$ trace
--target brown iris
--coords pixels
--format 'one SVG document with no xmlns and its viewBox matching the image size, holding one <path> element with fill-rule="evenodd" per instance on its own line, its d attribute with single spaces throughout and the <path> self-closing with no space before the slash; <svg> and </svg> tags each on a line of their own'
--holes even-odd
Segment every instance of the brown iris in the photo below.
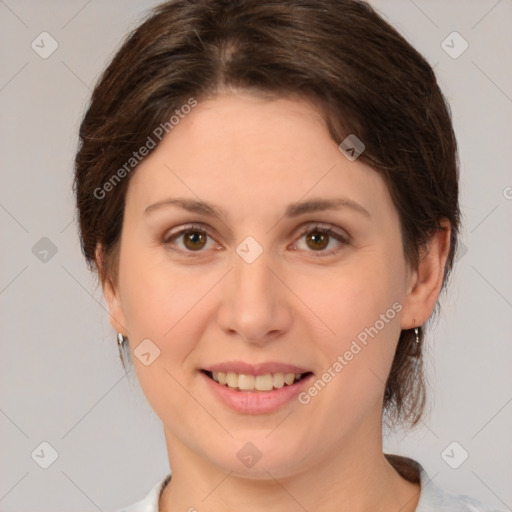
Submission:
<svg viewBox="0 0 512 512">
<path fill-rule="evenodd" d="M 193 231 L 191 231 L 184 234 L 184 245 L 190 250 L 198 250 L 203 248 L 206 242 L 206 235 L 207 234 Z"/>
<path fill-rule="evenodd" d="M 189 231 L 184 234 L 184 244 L 186 248 L 192 251 L 196 251 L 202 249 L 206 243 L 206 235 L 207 234 L 195 231 Z M 329 235 L 320 231 L 314 231 L 307 234 L 307 241 L 309 248 L 317 250 L 324 250 L 329 241 Z"/>
<path fill-rule="evenodd" d="M 309 247 L 312 249 L 323 250 L 328 244 L 329 235 L 318 231 L 315 231 L 308 234 L 306 239 Z M 309 242 L 313 242 L 314 245 L 310 245 Z"/>
</svg>

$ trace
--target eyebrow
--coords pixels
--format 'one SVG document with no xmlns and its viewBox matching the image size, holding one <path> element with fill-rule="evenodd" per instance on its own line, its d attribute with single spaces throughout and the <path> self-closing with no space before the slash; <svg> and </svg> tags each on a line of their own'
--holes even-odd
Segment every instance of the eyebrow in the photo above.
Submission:
<svg viewBox="0 0 512 512">
<path fill-rule="evenodd" d="M 345 198 L 321 199 L 320 198 L 291 204 L 287 206 L 284 216 L 292 218 L 308 213 L 329 210 L 333 209 L 338 210 L 344 208 L 349 208 L 369 218 L 371 217 L 370 213 L 362 206 L 358 203 L 352 200 Z M 178 206 L 190 212 L 219 219 L 226 218 L 226 213 L 218 207 L 206 202 L 183 198 L 168 198 L 150 205 L 145 209 L 144 213 L 149 214 L 154 211 L 170 205 Z"/>
</svg>

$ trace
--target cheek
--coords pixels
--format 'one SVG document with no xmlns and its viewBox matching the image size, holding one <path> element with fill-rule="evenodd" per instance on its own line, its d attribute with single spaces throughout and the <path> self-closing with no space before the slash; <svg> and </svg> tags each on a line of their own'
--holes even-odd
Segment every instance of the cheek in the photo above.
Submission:
<svg viewBox="0 0 512 512">
<path fill-rule="evenodd" d="M 359 333 L 372 326 L 377 322 L 383 335 L 391 330 L 395 331 L 398 324 L 399 311 L 402 298 L 401 269 L 387 264 L 385 258 L 373 254 L 366 257 L 358 257 L 358 262 L 335 269 L 326 269 L 324 274 L 315 277 L 303 276 L 295 278 L 294 288 L 299 296 L 307 297 L 307 305 L 319 316 L 329 333 L 324 340 L 335 349 L 342 348 L 346 342 L 356 338 Z M 385 315 L 385 328 L 382 328 L 381 315 Z"/>
<path fill-rule="evenodd" d="M 155 251 L 140 249 L 128 241 L 124 249 L 125 259 L 120 261 L 120 280 L 123 284 L 122 291 L 122 301 L 130 337 L 129 341 L 135 370 L 140 386 L 148 402 L 159 417 L 167 424 L 172 424 L 174 412 L 178 410 L 184 414 L 197 415 L 195 403 L 184 389 L 193 367 L 193 358 L 189 357 L 196 347 L 204 330 L 204 307 L 201 301 L 219 278 L 219 272 L 193 275 L 192 266 L 182 270 L 161 258 L 155 258 Z M 148 338 L 157 348 L 158 356 L 147 366 L 137 357 L 139 344 Z"/>
<path fill-rule="evenodd" d="M 155 258 L 156 251 L 152 249 L 141 249 L 128 239 L 120 263 L 120 281 L 122 285 L 122 299 L 134 367 L 142 389 L 155 410 L 159 411 L 161 404 L 174 404 L 181 407 L 179 401 L 181 390 L 172 377 L 182 382 L 193 362 L 189 355 L 193 353 L 204 329 L 205 316 L 202 301 L 219 278 L 219 270 L 207 274 L 196 272 L 191 265 L 182 269 L 171 265 L 162 257 Z M 159 356 L 147 367 L 138 358 L 138 348 L 142 341 L 148 339 L 156 346 L 155 352 Z M 168 389 L 169 394 L 162 391 Z"/>
<path fill-rule="evenodd" d="M 321 322 L 310 314 L 308 323 L 312 331 L 311 337 L 315 342 L 321 365 L 326 373 L 321 380 L 330 382 L 326 387 L 326 398 L 330 395 L 329 401 L 337 404 L 336 414 L 358 411 L 362 413 L 381 397 L 394 355 L 400 331 L 401 291 L 402 268 L 399 259 L 387 258 L 383 254 L 369 253 L 364 256 L 359 255 L 357 261 L 335 271 L 330 269 L 319 279 L 302 278 L 297 284 L 301 288 L 297 295 L 308 297 L 308 305 L 320 318 Z"/>
<path fill-rule="evenodd" d="M 192 265 L 181 267 L 171 264 L 166 252 L 158 247 L 143 247 L 133 238 L 128 237 L 121 252 L 120 269 L 120 280 L 123 284 L 122 289 L 122 297 L 123 307 L 130 332 L 163 341 L 172 336 L 177 327 L 184 323 L 191 324 L 190 319 L 196 313 L 195 306 L 214 284 L 214 279 Z"/>
</svg>

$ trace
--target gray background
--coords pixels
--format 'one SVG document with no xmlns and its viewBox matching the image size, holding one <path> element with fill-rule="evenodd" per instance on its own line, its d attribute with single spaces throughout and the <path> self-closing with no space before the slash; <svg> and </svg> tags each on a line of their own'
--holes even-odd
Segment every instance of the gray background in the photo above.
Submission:
<svg viewBox="0 0 512 512">
<path fill-rule="evenodd" d="M 96 79 L 123 36 L 155 1 L 54 1 L 0 0 L 0 159 L 1 165 L 0 222 L 2 237 L 0 272 L 1 344 L 0 385 L 0 511 L 53 511 L 111 510 L 141 499 L 169 470 L 161 423 L 147 404 L 133 375 L 126 378 L 118 357 L 115 335 L 109 324 L 102 295 L 81 256 L 75 224 L 71 181 L 78 126 Z M 451 1 L 376 0 L 372 3 L 429 59 L 450 102 L 460 149 L 464 219 L 463 246 L 449 291 L 442 299 L 443 309 L 428 340 L 427 360 L 431 412 L 414 432 L 398 432 L 386 439 L 385 450 L 417 458 L 437 484 L 457 492 L 464 492 L 504 509 L 512 507 L 511 469 L 512 377 L 510 373 L 512 320 L 511 230 L 512 226 L 512 75 L 511 0 Z M 44 60 L 30 45 L 45 30 L 59 43 L 56 51 Z M 450 57 L 440 44 L 455 30 L 470 44 L 458 58 Z M 47 470 L 38 465 L 50 461 L 50 449 L 39 446 L 46 440 L 59 455 Z M 461 51 L 461 40 L 447 40 L 451 53 Z M 470 455 L 456 470 L 448 465 L 460 462 L 464 448 Z M 41 252 L 48 247 L 47 237 L 58 252 Z"/>
</svg>

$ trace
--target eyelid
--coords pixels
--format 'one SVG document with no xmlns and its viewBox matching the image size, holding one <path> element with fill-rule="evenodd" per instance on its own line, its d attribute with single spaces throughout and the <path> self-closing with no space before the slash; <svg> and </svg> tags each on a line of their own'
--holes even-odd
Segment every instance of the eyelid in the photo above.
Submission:
<svg viewBox="0 0 512 512">
<path fill-rule="evenodd" d="M 294 245 L 305 235 L 311 232 L 326 233 L 331 239 L 334 238 L 342 247 L 334 249 L 325 249 L 318 251 L 311 250 L 307 251 L 308 255 L 312 255 L 315 257 L 325 257 L 338 254 L 344 246 L 351 244 L 351 238 L 345 230 L 340 231 L 340 229 L 330 224 L 312 221 L 307 223 L 300 229 L 299 234 Z"/>
<path fill-rule="evenodd" d="M 172 230 L 165 233 L 162 238 L 162 243 L 170 245 L 172 240 L 181 236 L 187 232 L 195 231 L 204 233 L 210 237 L 211 239 L 216 241 L 210 229 L 205 225 L 201 223 L 191 223 L 180 226 L 176 230 Z M 180 249 L 177 249 L 178 251 L 187 253 L 193 256 L 194 251 L 184 251 Z M 198 253 L 205 252 L 201 250 L 202 251 L 196 251 Z"/>
<path fill-rule="evenodd" d="M 348 243 L 351 238 L 349 234 L 344 230 L 333 225 L 328 223 L 310 221 L 300 227 L 299 228 L 299 237 L 303 236 L 303 235 L 316 229 L 319 231 L 324 231 L 329 233 L 334 234 L 342 238 Z"/>
<path fill-rule="evenodd" d="M 299 232 L 292 244 L 296 244 L 307 233 L 316 231 L 325 233 L 336 240 L 343 245 L 348 245 L 351 241 L 351 237 L 346 231 L 336 227 L 331 224 L 312 221 L 308 221 L 297 228 Z M 190 223 L 181 226 L 174 231 L 166 232 L 162 238 L 163 243 L 171 245 L 171 241 L 187 232 L 192 231 L 202 232 L 209 236 L 212 240 L 216 241 L 209 228 L 205 225 L 201 223 Z M 317 256 L 325 256 L 338 253 L 340 249 L 330 250 L 324 250 L 318 251 L 306 251 Z M 191 257 L 199 255 L 205 250 L 191 251 L 185 251 L 181 249 L 171 248 L 174 250 Z"/>
<path fill-rule="evenodd" d="M 185 232 L 195 230 L 199 231 L 204 232 L 213 238 L 210 230 L 207 226 L 200 223 L 191 223 L 179 226 L 176 230 L 166 231 L 163 237 L 164 241 L 168 241 L 169 240 L 177 235 L 181 235 Z"/>
</svg>

